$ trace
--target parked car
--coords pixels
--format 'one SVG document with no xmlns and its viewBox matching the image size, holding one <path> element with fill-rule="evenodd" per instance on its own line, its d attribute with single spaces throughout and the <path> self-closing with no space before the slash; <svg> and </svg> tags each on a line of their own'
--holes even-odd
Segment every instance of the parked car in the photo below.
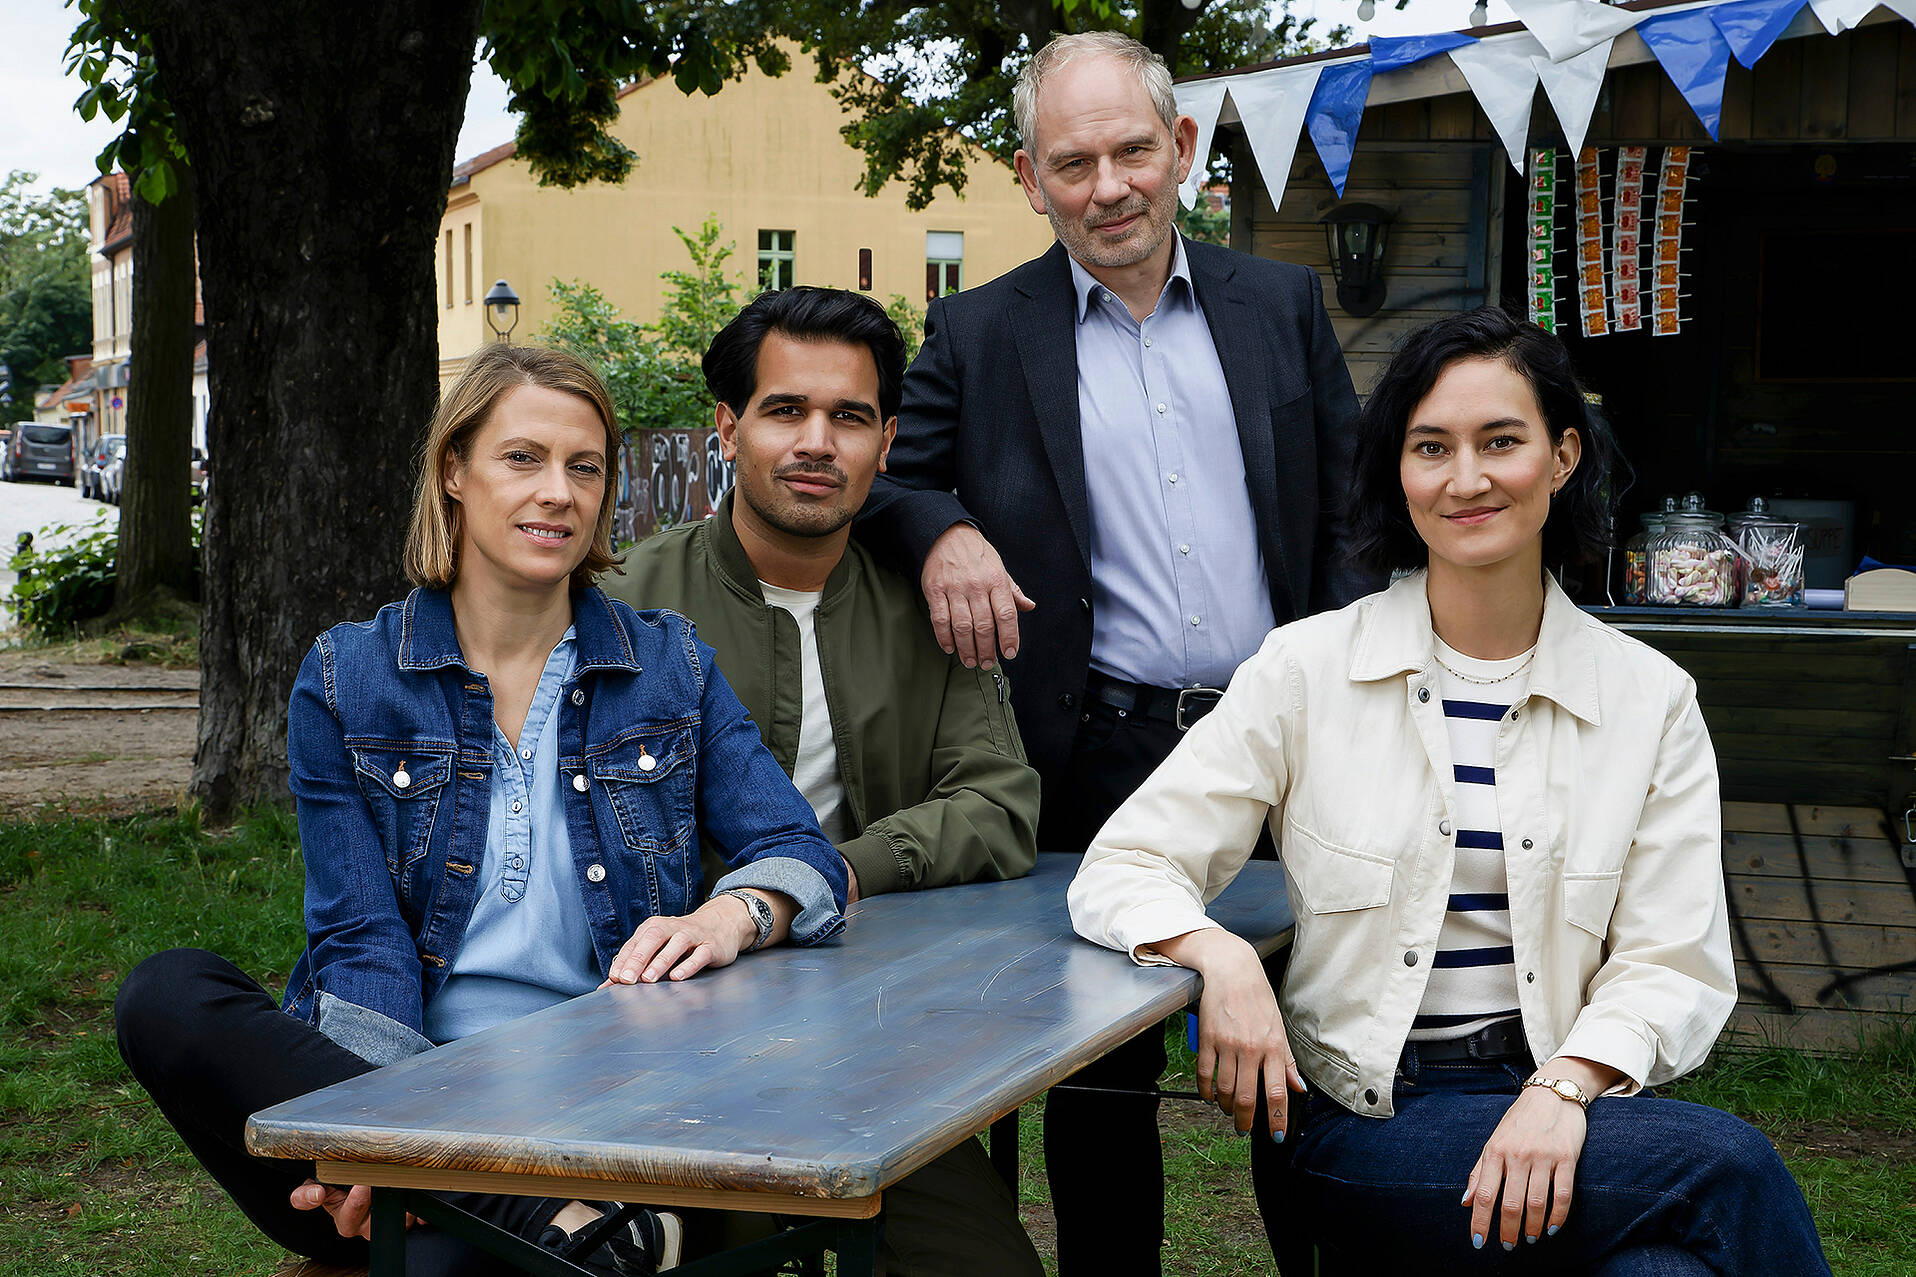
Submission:
<svg viewBox="0 0 1916 1277">
<path fill-rule="evenodd" d="M 120 504 L 123 493 L 127 444 L 124 436 L 110 436 L 111 442 L 108 447 L 105 461 L 100 474 L 101 499 L 115 505 Z"/>
<path fill-rule="evenodd" d="M 74 483 L 77 477 L 76 436 L 72 426 L 26 422 L 15 423 L 6 451 L 6 477 L 11 480 L 48 479 L 61 483 Z"/>
<path fill-rule="evenodd" d="M 0 426 L 0 481 L 7 481 L 11 479 L 10 466 L 9 446 L 13 429 L 9 426 Z"/>
<path fill-rule="evenodd" d="M 112 446 L 117 442 L 123 444 L 126 436 L 119 434 L 102 434 L 86 451 L 82 464 L 80 485 L 83 496 L 104 501 L 103 473 L 110 459 Z"/>
</svg>

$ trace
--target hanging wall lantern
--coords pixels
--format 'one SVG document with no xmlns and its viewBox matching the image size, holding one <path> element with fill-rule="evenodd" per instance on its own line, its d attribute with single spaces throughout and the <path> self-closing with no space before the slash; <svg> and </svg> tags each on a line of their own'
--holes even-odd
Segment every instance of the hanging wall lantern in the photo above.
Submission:
<svg viewBox="0 0 1916 1277">
<path fill-rule="evenodd" d="M 1375 204 L 1347 201 L 1334 206 L 1320 221 L 1326 226 L 1329 254 L 1334 276 L 1338 303 L 1349 315 L 1362 317 L 1376 313 L 1383 305 L 1387 294 L 1382 271 L 1389 226 L 1395 215 Z"/>
</svg>

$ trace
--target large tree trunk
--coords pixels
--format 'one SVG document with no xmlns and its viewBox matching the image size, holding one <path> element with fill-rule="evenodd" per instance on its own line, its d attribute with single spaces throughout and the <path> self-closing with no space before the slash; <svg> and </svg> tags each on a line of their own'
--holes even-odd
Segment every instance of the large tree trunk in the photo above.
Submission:
<svg viewBox="0 0 1916 1277">
<path fill-rule="evenodd" d="M 195 342 L 194 289 L 194 196 L 191 170 L 182 170 L 182 185 L 157 206 L 136 197 L 133 205 L 132 363 L 127 421 L 127 453 L 123 480 L 114 611 L 120 618 L 132 618 L 170 592 L 178 599 L 191 599 L 194 590 L 190 498 L 193 353 Z"/>
<path fill-rule="evenodd" d="M 438 362 L 433 252 L 470 77 L 481 0 L 331 0 L 323 4 L 207 4 L 184 0 L 151 0 L 152 40 L 159 76 L 198 176 L 200 265 L 212 382 L 209 450 L 214 470 L 204 536 L 201 716 L 192 790 L 215 820 L 246 802 L 284 801 L 286 700 L 300 663 L 317 634 L 338 621 L 363 618 L 402 593 L 401 551 L 416 447 L 436 401 Z"/>
</svg>

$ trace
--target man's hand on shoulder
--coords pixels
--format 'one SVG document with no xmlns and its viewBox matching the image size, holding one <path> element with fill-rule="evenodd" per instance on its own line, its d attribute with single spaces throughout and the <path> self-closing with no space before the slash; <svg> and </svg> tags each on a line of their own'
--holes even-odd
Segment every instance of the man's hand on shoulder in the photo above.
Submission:
<svg viewBox="0 0 1916 1277">
<path fill-rule="evenodd" d="M 1005 660 L 1016 657 L 1018 649 L 1018 613 L 1034 610 L 1036 603 L 1025 595 L 1008 573 L 998 553 L 977 528 L 963 522 L 952 526 L 935 541 L 925 559 L 921 581 L 937 641 L 946 653 L 955 653 L 967 667 L 991 669 L 1001 654 Z"/>
</svg>

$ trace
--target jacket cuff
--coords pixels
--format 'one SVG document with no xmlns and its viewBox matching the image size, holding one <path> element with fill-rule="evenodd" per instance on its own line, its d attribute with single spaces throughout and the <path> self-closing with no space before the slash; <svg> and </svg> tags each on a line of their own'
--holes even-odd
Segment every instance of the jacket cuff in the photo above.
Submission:
<svg viewBox="0 0 1916 1277">
<path fill-rule="evenodd" d="M 1586 1008 L 1554 1055 L 1582 1058 L 1617 1069 L 1624 1075 L 1624 1079 L 1604 1094 L 1627 1096 L 1636 1094 L 1649 1076 L 1655 1060 L 1655 1047 L 1635 1028 L 1614 1018 L 1596 1015 Z"/>
<path fill-rule="evenodd" d="M 815 944 L 836 934 L 844 926 L 831 886 L 819 870 L 802 860 L 787 856 L 769 856 L 748 863 L 721 878 L 712 889 L 712 896 L 727 889 L 743 887 L 782 893 L 794 901 L 800 910 L 790 926 L 790 942 L 802 946 Z"/>
<path fill-rule="evenodd" d="M 895 852 L 890 841 L 881 832 L 868 831 L 838 846 L 839 853 L 856 873 L 861 897 L 872 896 L 911 889 L 914 885 L 909 876 L 905 859 Z"/>
<path fill-rule="evenodd" d="M 381 1067 L 392 1064 L 433 1048 L 435 1044 L 407 1026 L 383 1014 L 353 1003 L 321 990 L 317 997 L 319 1031 L 333 1042 L 372 1064 Z"/>
<path fill-rule="evenodd" d="M 1138 965 L 1176 965 L 1162 955 L 1153 947 L 1159 942 L 1203 930 L 1222 928 L 1201 910 L 1157 905 L 1140 907 L 1128 916 L 1115 923 L 1112 929 L 1122 948 Z"/>
</svg>

